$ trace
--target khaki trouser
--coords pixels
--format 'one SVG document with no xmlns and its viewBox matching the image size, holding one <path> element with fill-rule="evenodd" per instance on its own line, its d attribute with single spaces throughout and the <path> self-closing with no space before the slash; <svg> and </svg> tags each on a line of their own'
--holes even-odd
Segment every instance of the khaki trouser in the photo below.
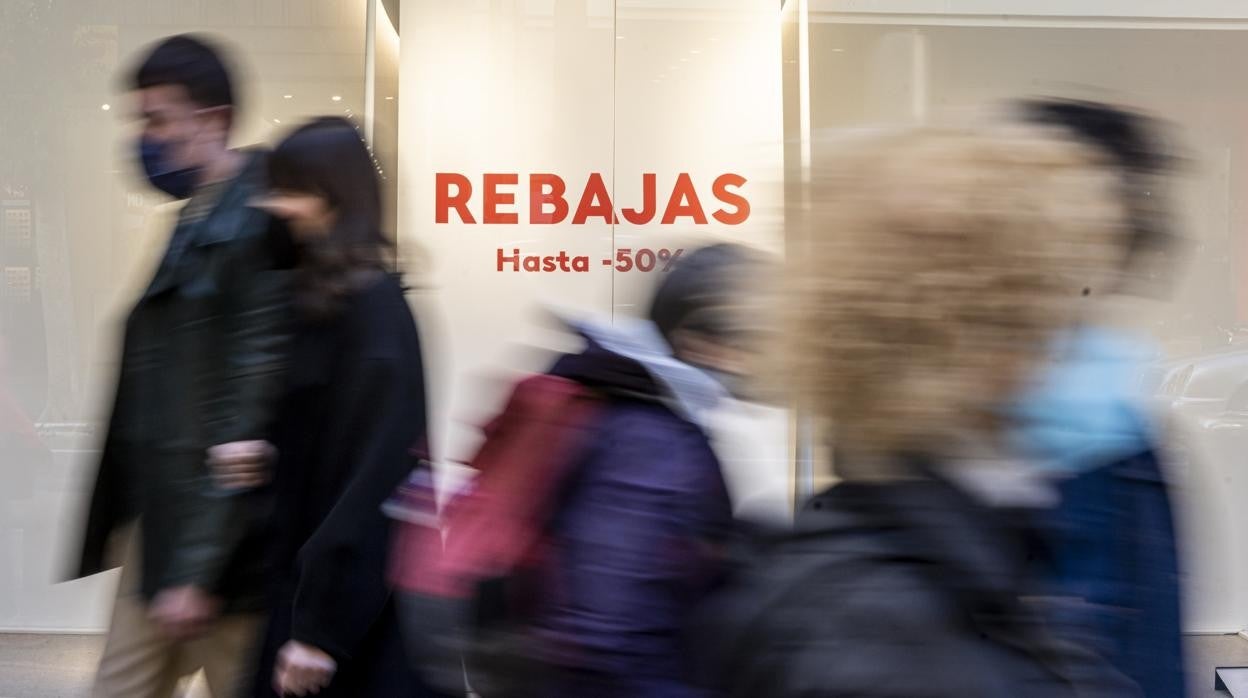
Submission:
<svg viewBox="0 0 1248 698">
<path fill-rule="evenodd" d="M 182 679 L 202 669 L 213 698 L 235 698 L 250 681 L 262 617 L 254 614 L 223 616 L 215 621 L 206 633 L 190 640 L 170 641 L 147 619 L 148 607 L 139 590 L 141 575 L 141 544 L 136 525 L 119 532 L 115 548 L 124 548 L 123 568 L 106 645 L 99 667 L 92 694 L 93 698 L 172 698 Z"/>
</svg>

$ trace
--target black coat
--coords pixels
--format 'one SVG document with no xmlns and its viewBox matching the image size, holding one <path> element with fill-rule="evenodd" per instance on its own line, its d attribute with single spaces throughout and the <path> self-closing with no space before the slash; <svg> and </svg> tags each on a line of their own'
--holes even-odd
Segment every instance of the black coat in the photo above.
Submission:
<svg viewBox="0 0 1248 698">
<path fill-rule="evenodd" d="M 799 517 L 796 532 L 763 543 L 748 566 L 702 611 L 692 646 L 705 654 L 707 674 L 733 696 L 897 698 L 1037 698 L 1135 696 L 1134 687 L 1089 651 L 1057 641 L 1023 600 L 1030 538 L 1014 518 L 981 506 L 958 489 L 936 478 L 880 484 L 841 484 L 815 498 Z"/>
<path fill-rule="evenodd" d="M 187 220 L 194 200 L 183 211 L 171 245 L 147 290 L 135 305 L 126 322 L 119 379 L 88 516 L 77 577 L 107 570 L 106 549 L 113 530 L 141 516 L 142 552 L 142 592 L 149 598 L 162 589 L 191 584 L 223 597 L 227 610 L 256 610 L 263 598 L 261 523 L 264 501 L 256 492 L 234 495 L 216 489 L 206 467 L 207 448 L 232 441 L 267 438 L 279 389 L 289 314 L 287 293 L 289 241 L 265 214 L 248 204 L 265 187 L 263 156 L 251 155 L 242 173 L 223 188 L 218 201 L 204 219 Z"/>
<path fill-rule="evenodd" d="M 390 526 L 380 507 L 411 469 L 426 437 L 425 389 L 418 332 L 398 279 L 386 275 L 352 297 L 340 314 L 327 321 L 305 323 L 294 332 L 288 385 L 274 442 L 279 453 L 275 482 L 273 609 L 255 687 L 255 696 L 269 696 L 276 651 L 291 638 L 324 650 L 339 663 L 338 673 L 324 696 L 360 697 L 421 695 L 405 659 L 386 576 Z"/>
</svg>

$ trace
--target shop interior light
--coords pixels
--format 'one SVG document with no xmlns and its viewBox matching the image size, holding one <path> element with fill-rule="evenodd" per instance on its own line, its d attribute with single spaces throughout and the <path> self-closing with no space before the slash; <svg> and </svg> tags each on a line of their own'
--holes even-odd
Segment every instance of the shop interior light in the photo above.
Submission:
<svg viewBox="0 0 1248 698">
<path fill-rule="evenodd" d="M 101 105 L 101 109 L 104 111 L 110 111 L 111 109 L 111 105 L 107 103 Z"/>
<path fill-rule="evenodd" d="M 283 98 L 288 100 L 293 99 L 293 95 L 291 94 L 285 94 L 284 96 L 283 94 Z"/>
<path fill-rule="evenodd" d="M 331 101 L 338 102 L 342 101 L 342 97 L 339 95 L 335 95 L 331 97 Z"/>
</svg>

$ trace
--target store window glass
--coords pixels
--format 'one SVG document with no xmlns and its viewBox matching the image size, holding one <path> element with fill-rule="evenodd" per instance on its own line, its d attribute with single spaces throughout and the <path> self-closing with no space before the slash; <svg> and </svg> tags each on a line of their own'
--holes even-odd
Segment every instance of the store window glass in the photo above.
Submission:
<svg viewBox="0 0 1248 698">
<path fill-rule="evenodd" d="M 256 0 L 216 1 L 84 0 L 69 3 L 40 0 L 9 0 L 0 6 L 0 227 L 0 630 L 90 630 L 104 627 L 113 580 L 110 575 L 53 586 L 68 568 L 68 547 L 90 479 L 114 375 L 119 323 L 160 253 L 177 206 L 145 185 L 137 174 L 132 106 L 125 93 L 126 70 L 145 46 L 165 36 L 190 31 L 207 33 L 231 48 L 243 95 L 238 144 L 267 143 L 304 118 L 324 114 L 365 115 L 365 24 L 368 3 L 363 0 Z M 397 62 L 397 36 L 392 29 L 377 71 L 393 85 Z M 393 162 L 393 106 L 384 98 L 398 95 L 393 90 L 380 92 L 380 114 L 388 114 L 387 156 Z"/>
<path fill-rule="evenodd" d="M 873 14 L 847 10 L 844 3 L 790 3 L 786 11 L 786 73 L 795 73 L 786 87 L 786 134 L 819 158 L 823 134 L 852 128 L 968 119 L 982 106 L 1018 97 L 1041 96 L 1102 100 L 1144 110 L 1173 123 L 1177 148 L 1188 163 L 1175 193 L 1183 242 L 1169 261 L 1174 278 L 1163 299 L 1143 299 L 1122 310 L 1114 320 L 1154 336 L 1164 352 L 1139 379 L 1153 398 L 1157 419 L 1169 429 L 1170 473 L 1176 486 L 1188 584 L 1187 626 L 1194 631 L 1236 632 L 1248 626 L 1248 546 L 1244 546 L 1242 503 L 1248 499 L 1248 481 L 1240 464 L 1248 446 L 1248 430 L 1242 418 L 1242 390 L 1248 383 L 1248 352 L 1243 326 L 1248 317 L 1248 276 L 1245 272 L 1246 189 L 1248 98 L 1228 80 L 1227 68 L 1248 59 L 1242 17 L 1201 15 L 1197 7 L 1181 8 L 1182 16 L 1124 17 L 1087 7 L 1063 13 L 1037 5 L 1008 19 L 989 13 L 988 5 L 958 16 L 933 12 L 922 3 L 880 3 Z"/>
<path fill-rule="evenodd" d="M 545 308 L 565 306 L 611 318 L 643 314 L 650 289 L 683 250 L 709 242 L 735 239 L 777 254 L 782 250 L 778 6 L 770 0 L 432 2 L 427 0 L 232 0 L 228 2 L 128 0 L 15 0 L 0 7 L 0 284 L 0 557 L 15 564 L 0 565 L 0 630 L 94 630 L 104 627 L 113 580 L 110 575 L 58 585 L 94 466 L 115 372 L 119 323 L 157 261 L 178 207 L 145 185 L 135 165 L 136 127 L 124 84 L 125 72 L 145 46 L 174 33 L 203 32 L 231 48 L 242 96 L 238 144 L 271 143 L 304 118 L 330 113 L 354 117 L 371 142 L 389 208 L 387 227 L 395 232 L 428 336 L 437 437 L 446 460 L 462 457 L 477 437 L 479 418 L 495 407 L 501 373 L 539 368 L 543 359 L 528 348 L 557 346 L 565 340 L 543 323 Z M 560 179 L 569 210 L 564 220 L 532 222 L 528 188 L 518 186 L 503 209 L 525 220 L 512 224 L 484 223 L 481 193 L 487 177 L 527 183 L 534 173 Z M 789 502 L 787 417 L 775 411 L 764 436 L 742 436 L 748 444 L 769 444 L 751 459 L 769 461 L 768 495 L 784 508 Z M 445 173 L 467 178 L 478 194 L 467 206 L 479 222 L 438 221 L 436 187 Z M 583 257 L 592 269 L 553 274 L 500 273 L 499 251 L 524 255 Z M 638 216 L 619 221 L 625 208 Z"/>
<path fill-rule="evenodd" d="M 403 3 L 400 135 L 400 243 L 409 255 L 420 256 L 416 268 L 440 331 L 429 357 L 437 451 L 450 460 L 467 458 L 480 437 L 479 424 L 497 409 L 516 372 L 545 369 L 553 349 L 568 348 L 567 334 L 552 330 L 549 310 L 614 319 L 644 316 L 653 287 L 686 248 L 729 239 L 779 254 L 783 247 L 779 6 L 769 0 L 534 0 L 454 3 L 414 0 Z M 746 459 L 773 466 L 763 478 L 770 499 L 788 505 L 788 432 L 785 417 L 772 414 L 760 432 L 739 431 L 746 446 L 765 445 Z"/>
</svg>

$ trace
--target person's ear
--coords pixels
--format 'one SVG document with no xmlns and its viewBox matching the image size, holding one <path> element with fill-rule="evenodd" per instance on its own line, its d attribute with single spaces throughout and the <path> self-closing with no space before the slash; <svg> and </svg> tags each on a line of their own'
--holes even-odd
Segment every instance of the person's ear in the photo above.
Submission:
<svg viewBox="0 0 1248 698">
<path fill-rule="evenodd" d="M 209 130 L 212 135 L 228 140 L 233 125 L 234 113 L 233 107 L 228 105 L 222 105 L 198 110 L 201 117 L 205 119 Z"/>
</svg>

